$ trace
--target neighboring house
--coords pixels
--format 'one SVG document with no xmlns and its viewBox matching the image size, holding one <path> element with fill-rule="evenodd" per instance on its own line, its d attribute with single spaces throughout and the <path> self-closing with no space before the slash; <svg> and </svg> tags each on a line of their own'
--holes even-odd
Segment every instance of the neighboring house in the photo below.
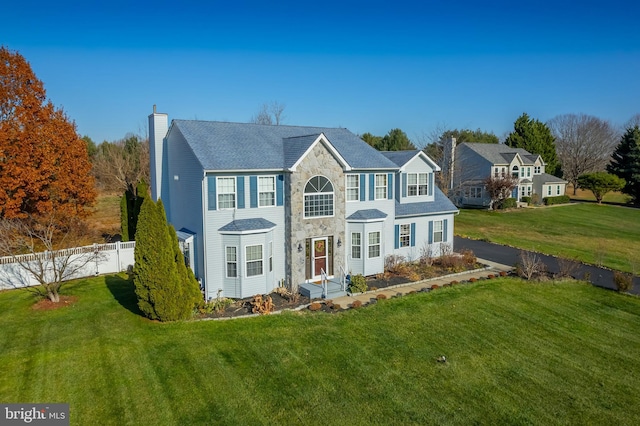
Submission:
<svg viewBox="0 0 640 426">
<path fill-rule="evenodd" d="M 450 197 L 457 206 L 475 206 L 488 207 L 490 200 L 484 188 L 484 180 L 490 176 L 497 178 L 509 174 L 518 178 L 518 184 L 513 190 L 511 196 L 520 202 L 523 196 L 529 197 L 537 193 L 541 198 L 564 195 L 567 181 L 549 174 L 545 173 L 545 163 L 540 155 L 532 154 L 521 148 L 513 148 L 504 144 L 466 143 L 456 144 L 454 139 L 451 144 L 454 150 L 452 157 L 452 175 L 450 191 Z"/>
<path fill-rule="evenodd" d="M 203 287 L 207 299 L 220 295 L 233 298 L 241 298 L 266 293 L 283 284 L 292 289 L 315 288 L 323 273 L 336 279 L 349 274 L 371 275 L 383 272 L 385 257 L 394 254 L 416 259 L 424 249 L 436 257 L 445 246 L 452 248 L 455 207 L 434 184 L 434 174 L 440 168 L 421 151 L 380 153 L 346 129 L 267 125 L 187 120 L 173 120 L 169 127 L 168 115 L 157 113 L 149 115 L 152 195 L 163 200 L 169 221 L 177 229 L 187 260 Z"/>
</svg>

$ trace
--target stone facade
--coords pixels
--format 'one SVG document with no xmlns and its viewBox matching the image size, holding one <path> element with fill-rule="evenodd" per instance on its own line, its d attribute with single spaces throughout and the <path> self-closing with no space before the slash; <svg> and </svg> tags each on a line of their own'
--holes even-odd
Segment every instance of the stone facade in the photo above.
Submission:
<svg viewBox="0 0 640 426">
<path fill-rule="evenodd" d="M 340 273 L 340 267 L 345 268 L 345 205 L 345 177 L 342 167 L 338 161 L 322 142 L 315 145 L 312 149 L 302 160 L 294 172 L 285 178 L 286 234 L 286 272 L 291 285 L 294 289 L 306 280 L 305 271 L 307 259 L 306 243 L 307 239 L 322 237 L 332 237 L 333 268 L 335 276 Z M 334 196 L 334 213 L 333 217 L 312 218 L 304 219 L 304 188 L 310 178 L 318 175 L 326 177 L 333 184 Z M 338 240 L 343 244 L 338 247 Z"/>
</svg>

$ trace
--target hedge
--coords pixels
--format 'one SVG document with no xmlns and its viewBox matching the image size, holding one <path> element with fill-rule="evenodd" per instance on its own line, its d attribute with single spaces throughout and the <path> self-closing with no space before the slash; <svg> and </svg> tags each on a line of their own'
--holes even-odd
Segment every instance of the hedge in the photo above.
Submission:
<svg viewBox="0 0 640 426">
<path fill-rule="evenodd" d="M 545 205 L 564 204 L 570 203 L 570 197 L 567 195 L 563 195 L 561 196 L 547 197 L 543 198 L 543 201 Z"/>
</svg>

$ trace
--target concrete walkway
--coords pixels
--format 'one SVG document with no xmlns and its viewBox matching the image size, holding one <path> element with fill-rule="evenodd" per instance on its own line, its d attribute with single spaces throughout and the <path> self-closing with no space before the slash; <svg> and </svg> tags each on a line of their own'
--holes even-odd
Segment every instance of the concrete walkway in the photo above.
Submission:
<svg viewBox="0 0 640 426">
<path fill-rule="evenodd" d="M 467 281 L 472 278 L 480 279 L 485 278 L 491 274 L 498 276 L 501 271 L 508 272 L 513 270 L 512 266 L 505 265 L 478 258 L 477 262 L 481 264 L 487 265 L 485 268 L 453 274 L 445 276 L 414 282 L 406 283 L 353 295 L 349 295 L 331 299 L 332 303 L 340 305 L 341 309 L 347 309 L 354 301 L 358 300 L 364 304 L 369 302 L 380 294 L 384 294 L 388 299 L 399 294 L 402 295 L 418 292 L 433 285 L 443 286 L 453 281 Z"/>
</svg>

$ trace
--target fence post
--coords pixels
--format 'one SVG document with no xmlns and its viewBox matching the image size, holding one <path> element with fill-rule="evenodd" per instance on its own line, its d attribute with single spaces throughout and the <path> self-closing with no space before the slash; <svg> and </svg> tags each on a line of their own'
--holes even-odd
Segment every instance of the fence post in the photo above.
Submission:
<svg viewBox="0 0 640 426">
<path fill-rule="evenodd" d="M 120 258 L 120 246 L 121 242 L 120 241 L 116 241 L 116 253 L 117 267 L 117 271 L 120 272 L 122 271 L 121 263 Z"/>
</svg>

